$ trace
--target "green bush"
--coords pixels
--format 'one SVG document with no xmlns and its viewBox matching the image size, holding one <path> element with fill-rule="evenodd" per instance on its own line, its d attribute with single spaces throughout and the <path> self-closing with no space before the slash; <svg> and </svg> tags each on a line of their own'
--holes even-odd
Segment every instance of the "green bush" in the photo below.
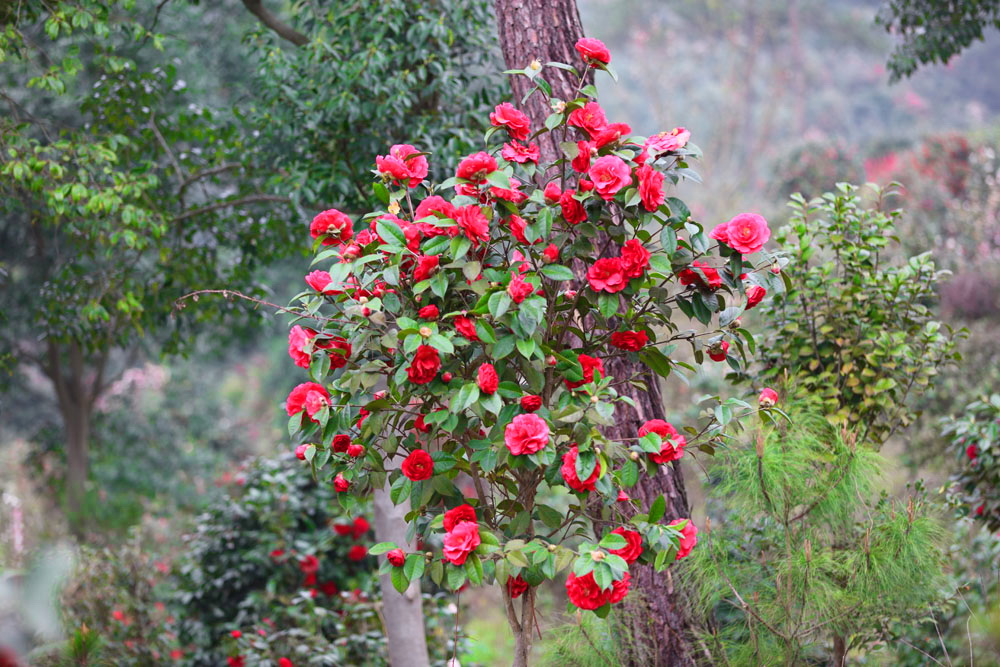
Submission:
<svg viewBox="0 0 1000 667">
<path fill-rule="evenodd" d="M 900 428 L 908 426 L 917 417 L 909 402 L 913 394 L 926 390 L 941 368 L 961 358 L 955 351 L 955 339 L 963 334 L 936 320 L 931 310 L 936 298 L 935 289 L 945 272 L 937 270 L 929 252 L 895 263 L 889 251 L 902 211 L 886 207 L 894 191 L 874 189 L 871 200 L 863 202 L 860 188 L 842 182 L 835 191 L 807 203 L 799 194 L 792 197 L 790 223 L 778 231 L 774 238 L 788 257 L 789 290 L 760 305 L 761 319 L 772 324 L 772 335 L 759 347 L 763 369 L 758 379 L 765 384 L 785 382 L 803 395 L 822 397 L 825 413 L 832 424 L 848 426 L 859 440 L 879 446 Z"/>
<path fill-rule="evenodd" d="M 222 498 L 197 518 L 197 530 L 188 538 L 187 551 L 177 570 L 177 590 L 174 596 L 180 641 L 185 647 L 185 664 L 214 667 L 239 654 L 246 657 L 248 664 L 287 657 L 299 665 L 307 655 L 311 664 L 387 665 L 385 632 L 379 611 L 381 604 L 374 557 L 366 556 L 366 545 L 372 537 L 364 517 L 344 515 L 330 485 L 317 485 L 293 456 L 286 455 L 274 460 L 260 459 L 250 466 L 229 497 Z M 424 601 L 431 658 L 441 664 L 451 655 L 451 615 L 444 594 L 427 594 Z M 304 564 L 310 555 L 317 557 L 315 576 Z"/>
</svg>

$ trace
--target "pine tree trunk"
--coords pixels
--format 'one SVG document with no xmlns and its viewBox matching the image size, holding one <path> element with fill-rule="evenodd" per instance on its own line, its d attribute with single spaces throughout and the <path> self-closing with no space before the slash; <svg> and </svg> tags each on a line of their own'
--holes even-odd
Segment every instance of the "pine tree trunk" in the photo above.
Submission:
<svg viewBox="0 0 1000 667">
<path fill-rule="evenodd" d="M 575 0 L 494 0 L 501 48 L 508 69 L 524 69 L 532 60 L 565 62 L 580 67 L 582 63 L 574 47 L 576 41 L 584 35 Z M 633 589 L 637 594 L 627 598 L 634 612 L 628 615 L 644 627 L 633 627 L 629 641 L 641 644 L 634 656 L 621 656 L 631 665 L 646 667 L 651 664 L 666 666 L 694 664 L 686 633 L 688 625 L 676 588 L 676 581 L 669 583 L 665 574 L 656 574 L 651 567 L 633 566 Z M 665 417 L 657 378 L 641 364 L 622 358 L 615 358 L 607 363 L 608 374 L 614 377 L 629 377 L 640 373 L 649 391 L 641 392 L 630 386 L 621 390 L 635 400 L 636 410 L 620 406 L 615 416 L 617 426 L 603 430 L 610 439 L 635 437 L 644 421 Z M 645 510 L 658 495 L 665 494 L 667 502 L 665 521 L 690 516 L 681 470 L 676 464 L 662 467 L 656 478 L 643 478 L 631 492 Z M 525 76 L 512 77 L 514 103 L 528 115 L 534 128 L 541 127 L 551 111 L 540 95 L 534 94 L 523 106 L 520 101 L 531 85 Z M 555 97 L 566 100 L 572 96 L 579 79 L 564 70 L 550 68 L 543 71 Z M 548 133 L 540 136 L 541 162 L 551 162 L 561 155 L 555 135 Z M 652 655 L 655 663 L 648 662 Z"/>
</svg>

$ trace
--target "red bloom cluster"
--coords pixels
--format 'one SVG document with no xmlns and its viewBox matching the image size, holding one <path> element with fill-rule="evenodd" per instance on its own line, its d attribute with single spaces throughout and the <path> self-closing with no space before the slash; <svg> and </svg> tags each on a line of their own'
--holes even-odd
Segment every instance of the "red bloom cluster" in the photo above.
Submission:
<svg viewBox="0 0 1000 667">
<path fill-rule="evenodd" d="M 661 437 L 662 441 L 661 451 L 657 454 L 649 453 L 648 458 L 655 463 L 662 464 L 681 458 L 683 454 L 683 450 L 687 443 L 685 436 L 681 435 L 671 423 L 659 419 L 646 421 L 637 433 L 640 438 L 650 433 L 655 433 Z"/>
<path fill-rule="evenodd" d="M 589 269 L 587 275 L 588 282 L 592 290 L 599 292 L 617 293 L 627 287 L 631 279 L 642 277 L 649 264 L 650 252 L 636 239 L 629 239 L 621 249 L 619 257 L 598 259 Z"/>
<path fill-rule="evenodd" d="M 596 482 L 600 475 L 600 464 L 596 464 L 590 475 L 586 479 L 581 480 L 576 471 L 576 463 L 579 453 L 577 445 L 572 445 L 568 451 L 563 455 L 562 464 L 560 468 L 560 472 L 564 480 L 569 487 L 579 492 L 589 492 L 595 489 Z"/>
<path fill-rule="evenodd" d="M 613 581 L 611 589 L 603 590 L 597 585 L 592 572 L 579 577 L 570 572 L 566 582 L 566 592 L 571 603 L 581 609 L 588 610 L 595 610 L 607 604 L 616 604 L 622 601 L 628 594 L 630 586 L 630 574 L 626 572 L 621 580 Z"/>
</svg>

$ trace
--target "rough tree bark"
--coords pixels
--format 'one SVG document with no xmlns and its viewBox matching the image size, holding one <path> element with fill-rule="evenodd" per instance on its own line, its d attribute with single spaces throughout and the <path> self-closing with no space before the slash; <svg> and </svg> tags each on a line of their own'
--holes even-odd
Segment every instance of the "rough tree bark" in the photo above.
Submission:
<svg viewBox="0 0 1000 667">
<path fill-rule="evenodd" d="M 535 58 L 542 63 L 554 61 L 580 65 L 580 58 L 573 45 L 584 33 L 575 0 L 494 0 L 501 49 L 508 69 L 523 69 Z M 686 637 L 687 621 L 674 583 L 664 574 L 657 574 L 649 566 L 635 566 L 633 570 L 634 589 L 638 594 L 630 597 L 628 617 L 645 626 L 633 628 L 633 640 L 645 644 L 632 656 L 622 656 L 632 665 L 647 667 L 649 656 L 654 656 L 655 664 L 665 666 L 694 664 L 690 646 Z M 641 392 L 631 386 L 624 390 L 635 402 L 636 410 L 620 408 L 616 414 L 617 425 L 604 431 L 610 439 L 633 438 L 646 420 L 664 417 L 662 398 L 656 377 L 646 367 L 623 358 L 615 358 L 607 363 L 608 374 L 614 377 L 630 377 L 638 373 L 650 390 Z M 662 466 L 657 477 L 642 479 L 631 492 L 646 510 L 657 496 L 664 493 L 667 504 L 666 521 L 690 516 L 681 469 L 675 464 Z M 540 94 L 533 95 L 525 105 L 518 104 L 531 85 L 526 77 L 512 77 L 514 101 L 530 118 L 534 127 L 540 127 L 551 112 Z M 544 74 L 556 98 L 570 99 L 578 81 L 572 74 L 559 69 L 547 69 Z M 539 143 L 543 162 L 550 162 L 561 155 L 556 136 L 545 133 Z"/>
<path fill-rule="evenodd" d="M 387 633 L 390 664 L 394 667 L 428 667 L 429 661 L 426 642 L 420 583 L 419 579 L 414 581 L 403 595 L 399 594 L 393 586 L 389 575 L 383 575 L 379 577 L 382 594 L 383 614 Z M 407 541 L 407 524 L 404 519 L 410 508 L 409 500 L 394 506 L 389 496 L 388 486 L 374 491 L 373 498 L 375 530 L 377 542 L 393 542 L 407 552 L 416 551 L 416 545 Z M 396 457 L 392 462 L 392 467 L 398 467 L 399 461 Z"/>
</svg>

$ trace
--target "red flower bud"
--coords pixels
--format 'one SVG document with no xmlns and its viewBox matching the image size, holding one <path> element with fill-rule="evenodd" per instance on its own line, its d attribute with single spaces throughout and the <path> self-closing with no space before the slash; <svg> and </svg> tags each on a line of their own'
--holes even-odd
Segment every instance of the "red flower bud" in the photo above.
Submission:
<svg viewBox="0 0 1000 667">
<path fill-rule="evenodd" d="M 387 552 L 386 557 L 389 563 L 395 567 L 400 567 L 404 565 L 405 561 L 405 554 L 402 549 L 397 548 Z"/>
<path fill-rule="evenodd" d="M 444 372 L 441 377 L 442 381 L 446 383 L 450 382 L 454 375 L 450 372 Z"/>
<path fill-rule="evenodd" d="M 350 488 L 350 483 L 344 478 L 342 474 L 338 473 L 334 480 L 334 487 L 335 491 L 339 493 L 345 492 Z"/>
<path fill-rule="evenodd" d="M 542 400 L 540 396 L 534 395 L 525 395 L 520 400 L 520 405 L 522 409 L 528 412 L 534 412 L 540 408 L 542 404 Z"/>
<path fill-rule="evenodd" d="M 351 444 L 347 449 L 347 455 L 353 458 L 358 458 L 364 454 L 365 448 L 361 445 L 355 444 Z"/>
<path fill-rule="evenodd" d="M 306 456 L 305 453 L 309 445 L 307 444 L 302 444 L 297 446 L 295 450 L 295 456 L 300 460 L 305 460 Z"/>
</svg>

